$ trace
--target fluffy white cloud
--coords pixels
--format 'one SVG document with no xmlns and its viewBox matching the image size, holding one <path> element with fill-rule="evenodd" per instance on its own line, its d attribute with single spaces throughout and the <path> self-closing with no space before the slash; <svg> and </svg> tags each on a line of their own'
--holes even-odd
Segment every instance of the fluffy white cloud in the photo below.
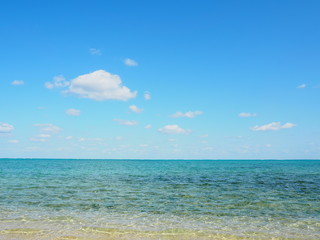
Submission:
<svg viewBox="0 0 320 240">
<path fill-rule="evenodd" d="M 138 66 L 138 64 L 135 60 L 128 58 L 127 58 L 124 60 L 124 64 L 128 66 Z"/>
<path fill-rule="evenodd" d="M 24 81 L 20 80 L 15 80 L 10 84 L 15 85 L 23 85 L 24 83 Z"/>
<path fill-rule="evenodd" d="M 54 125 L 49 123 L 50 124 L 35 124 L 32 126 L 38 127 L 42 133 L 46 134 L 50 134 L 57 133 L 61 131 L 61 128 L 58 127 Z"/>
<path fill-rule="evenodd" d="M 129 107 L 129 108 L 132 112 L 139 113 L 143 112 L 143 109 L 138 108 L 136 105 L 132 105 L 130 106 Z"/>
<path fill-rule="evenodd" d="M 298 88 L 306 88 L 307 85 L 306 84 L 302 84 L 297 87 Z"/>
<path fill-rule="evenodd" d="M 255 117 L 256 115 L 256 113 L 247 113 L 243 112 L 239 114 L 239 117 Z"/>
<path fill-rule="evenodd" d="M 162 128 L 158 129 L 158 131 L 166 134 L 188 134 L 192 131 L 191 130 L 187 130 L 182 128 L 177 125 L 167 125 Z"/>
<path fill-rule="evenodd" d="M 58 75 L 60 76 L 55 76 L 51 82 L 47 82 L 45 83 L 45 87 L 49 89 L 57 88 L 61 88 L 69 86 L 70 83 L 67 81 L 65 79 L 63 75 Z"/>
<path fill-rule="evenodd" d="M 256 131 L 276 131 L 282 129 L 288 128 L 292 128 L 292 127 L 296 126 L 296 124 L 290 123 L 286 123 L 282 125 L 281 124 L 280 122 L 273 122 L 268 124 L 260 126 L 257 125 L 251 128 L 251 130 Z"/>
<path fill-rule="evenodd" d="M 80 114 L 80 110 L 74 109 L 67 109 L 66 112 L 67 115 L 74 116 L 79 116 Z"/>
<path fill-rule="evenodd" d="M 88 74 L 81 75 L 71 81 L 69 88 L 66 92 L 77 94 L 83 98 L 87 98 L 99 101 L 108 100 L 120 100 L 125 101 L 131 98 L 136 97 L 137 92 L 131 92 L 130 89 L 125 86 L 122 86 L 121 78 L 117 75 L 112 74 L 103 70 L 98 70 Z"/>
<path fill-rule="evenodd" d="M 0 122 L 0 133 L 10 133 L 13 129 L 14 131 L 14 126 L 11 125 L 7 123 Z"/>
<path fill-rule="evenodd" d="M 174 113 L 176 114 L 171 115 L 171 117 L 176 118 L 182 117 L 193 118 L 199 115 L 203 114 L 203 112 L 199 111 L 191 111 L 184 113 L 180 112 Z"/>
<path fill-rule="evenodd" d="M 137 125 L 138 123 L 135 121 L 126 120 L 118 119 L 114 119 L 114 121 L 115 121 L 122 125 L 133 126 Z"/>
<path fill-rule="evenodd" d="M 94 48 L 90 48 L 89 51 L 90 54 L 93 55 L 102 55 L 102 51 L 99 49 Z"/>
<path fill-rule="evenodd" d="M 151 98 L 151 94 L 148 92 L 144 92 L 144 99 L 146 100 L 150 100 Z"/>
</svg>

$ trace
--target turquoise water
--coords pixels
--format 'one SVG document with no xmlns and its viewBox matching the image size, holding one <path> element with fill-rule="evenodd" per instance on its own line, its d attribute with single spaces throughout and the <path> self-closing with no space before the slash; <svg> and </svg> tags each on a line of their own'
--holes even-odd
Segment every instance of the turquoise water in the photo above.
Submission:
<svg viewBox="0 0 320 240">
<path fill-rule="evenodd" d="M 0 159 L 0 239 L 211 239 L 320 239 L 320 161 L 303 160 L 299 161 L 186 161 L 102 160 L 26 160 L 18 159 L 14 160 Z"/>
</svg>

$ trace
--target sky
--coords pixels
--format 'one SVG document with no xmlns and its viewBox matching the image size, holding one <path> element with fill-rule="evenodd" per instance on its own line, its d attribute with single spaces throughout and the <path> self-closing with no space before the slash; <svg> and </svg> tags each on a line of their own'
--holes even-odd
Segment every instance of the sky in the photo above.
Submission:
<svg viewBox="0 0 320 240">
<path fill-rule="evenodd" d="M 0 15 L 0 158 L 63 158 L 106 159 L 320 159 L 320 2 L 315 0 L 242 0 L 196 0 L 171 0 L 153 1 L 103 0 L 31 1 L 14 0 L 1 2 Z"/>
</svg>

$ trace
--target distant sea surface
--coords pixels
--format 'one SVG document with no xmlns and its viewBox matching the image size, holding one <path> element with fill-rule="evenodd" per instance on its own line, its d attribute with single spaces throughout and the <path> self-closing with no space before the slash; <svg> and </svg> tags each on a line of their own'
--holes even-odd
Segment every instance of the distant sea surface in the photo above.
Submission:
<svg viewBox="0 0 320 240">
<path fill-rule="evenodd" d="M 35 239 L 48 240 L 79 239 L 83 240 L 100 239 L 145 239 L 179 239 L 183 240 L 232 239 L 320 239 L 320 161 L 302 160 L 247 160 L 216 160 L 212 161 L 192 160 L 102 160 L 0 159 L 0 240 Z"/>
</svg>

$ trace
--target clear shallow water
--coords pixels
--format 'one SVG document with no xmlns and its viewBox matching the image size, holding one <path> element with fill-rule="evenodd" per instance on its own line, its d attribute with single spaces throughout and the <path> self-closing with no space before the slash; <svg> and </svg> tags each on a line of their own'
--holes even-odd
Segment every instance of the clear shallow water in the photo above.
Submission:
<svg viewBox="0 0 320 240">
<path fill-rule="evenodd" d="M 73 160 L 12 160 L 0 159 L 0 239 L 211 239 L 320 239 L 320 161 L 177 161 Z"/>
</svg>

